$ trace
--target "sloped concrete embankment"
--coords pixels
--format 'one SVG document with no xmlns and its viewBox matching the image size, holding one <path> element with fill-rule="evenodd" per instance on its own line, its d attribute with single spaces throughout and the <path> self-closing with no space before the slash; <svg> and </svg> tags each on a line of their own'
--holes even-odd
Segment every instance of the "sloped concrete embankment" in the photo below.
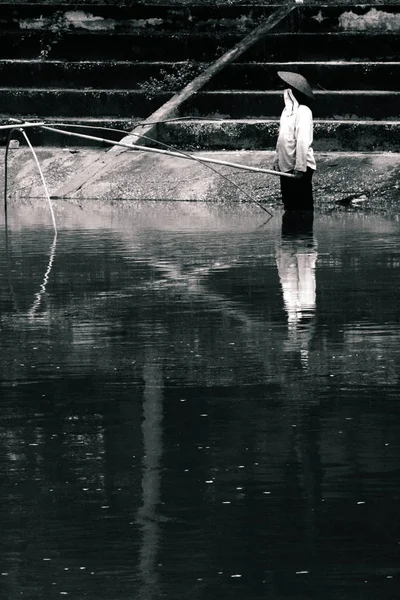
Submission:
<svg viewBox="0 0 400 600">
<path fill-rule="evenodd" d="M 81 189 L 71 198 L 52 200 L 54 208 L 62 215 L 64 202 L 74 202 L 83 208 L 98 209 L 105 204 L 125 207 L 134 206 L 135 202 L 143 200 L 171 200 L 237 203 L 261 202 L 267 207 L 281 207 L 279 178 L 265 174 L 240 171 L 227 167 L 216 167 L 212 170 L 196 161 L 140 152 L 130 152 L 129 164 L 114 162 L 112 168 Z M 359 210 L 387 211 L 397 216 L 400 205 L 400 153 L 338 153 L 330 152 L 316 154 L 318 168 L 314 178 L 315 202 L 317 210 L 330 210 L 338 207 L 337 202 L 360 198 Z M 42 205 L 47 211 L 42 184 L 35 162 L 27 149 L 21 147 L 10 151 L 8 175 L 9 203 L 10 208 L 28 203 L 37 206 Z M 85 170 L 98 154 L 98 149 L 72 149 L 38 148 L 37 154 L 51 195 L 76 174 Z M 273 160 L 273 152 L 269 151 L 195 152 L 196 159 L 206 156 L 256 167 L 269 168 Z M 0 153 L 0 186 L 4 187 L 4 148 Z"/>
</svg>

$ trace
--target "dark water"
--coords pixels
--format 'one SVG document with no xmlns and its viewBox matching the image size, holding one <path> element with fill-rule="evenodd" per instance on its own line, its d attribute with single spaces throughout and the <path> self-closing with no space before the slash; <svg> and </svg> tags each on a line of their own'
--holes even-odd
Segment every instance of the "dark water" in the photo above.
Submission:
<svg viewBox="0 0 400 600">
<path fill-rule="evenodd" d="M 46 209 L 10 211 L 8 239 L 0 232 L 0 379 L 0 599 L 45 600 L 62 596 L 94 600 L 248 599 L 385 600 L 399 598 L 400 506 L 400 228 L 397 222 L 356 212 L 325 216 L 316 214 L 312 233 L 285 234 L 280 213 L 263 226 L 266 215 L 257 207 L 225 208 L 211 205 L 143 203 L 123 212 L 92 213 L 62 204 L 57 210 L 58 234 L 55 238 Z"/>
</svg>

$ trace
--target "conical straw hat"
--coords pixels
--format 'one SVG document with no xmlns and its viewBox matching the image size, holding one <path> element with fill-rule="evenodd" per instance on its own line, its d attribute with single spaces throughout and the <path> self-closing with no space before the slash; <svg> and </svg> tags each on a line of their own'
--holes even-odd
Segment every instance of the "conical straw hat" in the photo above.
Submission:
<svg viewBox="0 0 400 600">
<path fill-rule="evenodd" d="M 293 72 L 279 71 L 278 75 L 283 81 L 302 93 L 309 97 L 313 99 L 315 98 L 312 90 L 307 80 L 301 75 Z"/>
</svg>

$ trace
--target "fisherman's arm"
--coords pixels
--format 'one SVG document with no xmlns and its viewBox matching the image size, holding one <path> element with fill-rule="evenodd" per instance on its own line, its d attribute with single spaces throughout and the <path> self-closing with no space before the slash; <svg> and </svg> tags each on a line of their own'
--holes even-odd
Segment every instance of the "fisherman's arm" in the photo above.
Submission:
<svg viewBox="0 0 400 600">
<path fill-rule="evenodd" d="M 302 106 L 298 113 L 296 125 L 296 161 L 294 171 L 295 176 L 299 178 L 302 177 L 307 170 L 307 158 L 309 149 L 312 145 L 313 141 L 313 123 L 312 112 L 308 107 Z"/>
</svg>

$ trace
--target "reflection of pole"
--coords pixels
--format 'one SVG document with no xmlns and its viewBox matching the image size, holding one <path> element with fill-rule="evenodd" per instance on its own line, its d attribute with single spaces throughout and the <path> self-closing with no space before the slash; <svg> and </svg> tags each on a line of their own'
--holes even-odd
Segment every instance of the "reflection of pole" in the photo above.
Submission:
<svg viewBox="0 0 400 600">
<path fill-rule="evenodd" d="M 148 600 L 159 597 L 158 589 L 159 579 L 157 568 L 157 558 L 159 542 L 159 524 L 157 514 L 157 508 L 160 501 L 160 480 L 162 449 L 162 388 L 163 382 L 161 365 L 157 362 L 153 353 L 149 352 L 147 356 L 143 371 L 143 378 L 145 383 L 143 403 L 143 420 L 142 424 L 143 440 L 143 462 L 142 491 L 143 502 L 138 512 L 138 522 L 141 526 L 143 535 L 140 556 L 139 568 L 143 584 L 143 594 L 138 595 Z"/>
<path fill-rule="evenodd" d="M 51 246 L 49 262 L 45 273 L 44 278 L 39 290 L 35 296 L 35 300 L 31 308 L 28 313 L 30 318 L 33 319 L 37 310 L 40 305 L 42 297 L 46 290 L 46 287 L 51 270 L 54 259 L 56 247 L 57 237 L 57 231 L 55 230 L 53 241 Z"/>
<path fill-rule="evenodd" d="M 310 567 L 313 580 L 316 588 L 321 580 L 320 558 L 317 546 L 317 514 L 322 498 L 322 488 L 323 472 L 321 464 L 319 437 L 321 427 L 318 409 L 314 409 L 306 416 L 301 417 L 293 434 L 293 448 L 298 466 L 298 483 L 304 506 L 303 520 L 304 528 L 304 541 L 308 552 L 304 557 L 304 565 Z M 300 396 L 299 400 L 309 401 L 310 395 L 310 390 L 308 386 Z"/>
<path fill-rule="evenodd" d="M 14 290 L 12 282 L 10 258 L 10 248 L 8 232 L 8 223 L 7 200 L 7 186 L 6 188 L 7 174 L 5 169 L 5 188 L 4 192 L 5 196 L 4 205 L 5 227 L 5 235 L 6 255 L 6 259 L 8 278 L 10 293 L 13 303 L 14 308 L 17 312 L 18 309 L 16 300 L 16 296 Z M 8 150 L 8 143 L 7 148 Z"/>
<path fill-rule="evenodd" d="M 5 218 L 6 234 L 7 232 L 7 223 L 8 205 L 8 201 L 7 197 L 8 191 L 7 185 L 8 181 L 8 157 L 9 149 L 11 141 L 15 128 L 12 128 L 10 131 L 7 142 L 5 151 L 5 155 L 4 178 L 4 210 Z"/>
</svg>

